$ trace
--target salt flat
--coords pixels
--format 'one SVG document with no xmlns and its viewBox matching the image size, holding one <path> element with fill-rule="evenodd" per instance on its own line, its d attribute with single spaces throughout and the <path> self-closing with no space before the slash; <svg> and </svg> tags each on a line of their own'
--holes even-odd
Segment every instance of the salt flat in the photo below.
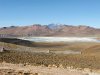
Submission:
<svg viewBox="0 0 100 75">
<path fill-rule="evenodd" d="M 96 37 L 23 37 L 18 39 L 22 39 L 36 42 L 100 42 L 97 38 L 96 40 Z"/>
</svg>

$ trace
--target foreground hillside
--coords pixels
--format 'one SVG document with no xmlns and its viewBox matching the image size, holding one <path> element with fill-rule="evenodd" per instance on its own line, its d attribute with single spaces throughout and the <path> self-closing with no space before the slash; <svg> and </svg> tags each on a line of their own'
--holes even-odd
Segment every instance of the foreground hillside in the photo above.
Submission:
<svg viewBox="0 0 100 75">
<path fill-rule="evenodd" d="M 13 75 L 14 74 L 19 75 L 17 74 L 21 73 L 25 75 L 100 75 L 100 74 L 96 74 L 93 72 L 100 72 L 100 43 L 92 42 L 72 42 L 68 43 L 62 42 L 55 42 L 51 43 L 47 42 L 35 42 L 24 40 L 13 38 L 0 38 L 0 73 L 3 75 L 5 73 L 9 75 Z M 70 49 L 73 53 L 64 54 L 63 51 L 69 51 Z M 76 54 L 77 51 L 81 53 Z M 4 50 L 1 49 L 4 48 Z M 57 53 L 60 52 L 62 53 Z M 4 63 L 5 62 L 7 63 Z M 85 71 L 87 72 L 84 72 Z"/>
<path fill-rule="evenodd" d="M 6 27 L 0 28 L 0 37 L 16 37 L 21 36 L 19 37 L 32 36 L 99 36 L 100 34 L 100 29 L 95 28 L 87 26 L 80 26 L 82 25 L 78 26 L 64 25 L 51 25 L 53 24 L 49 25 L 41 25 L 37 24 L 35 25 L 29 26 L 17 27 L 13 26 L 9 27 Z"/>
<path fill-rule="evenodd" d="M 55 64 L 57 67 L 60 63 L 61 64 L 66 68 L 68 66 L 79 67 L 83 68 L 100 69 L 100 43 L 78 43 L 80 42 L 76 43 L 47 43 L 39 42 L 37 43 L 29 41 L 22 40 L 18 39 L 2 38 L 2 40 L 0 40 L 1 41 L 0 44 L 1 47 L 5 48 L 6 51 L 4 51 L 0 52 L 0 62 L 7 61 L 5 62 L 14 63 L 28 63 L 36 65 L 43 65 L 48 66 L 50 64 Z M 65 51 L 66 49 L 66 52 L 70 50 L 74 52 L 78 51 L 82 53 L 80 54 L 81 53 L 77 54 L 71 54 L 73 53 L 67 54 L 61 54 L 63 53 L 56 54 L 57 51 Z M 25 43 L 26 41 L 26 45 Z M 54 52 L 56 53 L 53 53 Z"/>
</svg>

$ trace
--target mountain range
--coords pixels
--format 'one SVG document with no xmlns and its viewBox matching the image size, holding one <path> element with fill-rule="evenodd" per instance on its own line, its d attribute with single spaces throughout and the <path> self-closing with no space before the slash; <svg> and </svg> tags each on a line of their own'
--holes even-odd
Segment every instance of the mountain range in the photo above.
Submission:
<svg viewBox="0 0 100 75">
<path fill-rule="evenodd" d="M 23 37 L 30 36 L 34 37 L 39 36 L 62 36 L 60 37 L 65 36 L 100 36 L 100 28 L 96 28 L 88 26 L 83 25 L 75 26 L 71 25 L 57 24 L 51 24 L 47 25 L 33 24 L 35 25 L 25 26 L 16 26 L 4 27 L 0 28 L 0 37 Z"/>
</svg>

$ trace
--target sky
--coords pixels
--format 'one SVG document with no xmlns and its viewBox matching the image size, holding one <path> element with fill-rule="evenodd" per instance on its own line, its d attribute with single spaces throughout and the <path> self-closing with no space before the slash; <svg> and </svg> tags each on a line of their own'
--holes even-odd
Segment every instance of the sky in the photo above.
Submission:
<svg viewBox="0 0 100 75">
<path fill-rule="evenodd" d="M 18 26 L 31 25 L 36 24 L 40 24 L 44 25 L 52 23 L 62 24 L 73 25 L 85 25 L 100 28 L 100 0 L 0 0 L 0 27 L 11 26 L 13 25 Z"/>
</svg>

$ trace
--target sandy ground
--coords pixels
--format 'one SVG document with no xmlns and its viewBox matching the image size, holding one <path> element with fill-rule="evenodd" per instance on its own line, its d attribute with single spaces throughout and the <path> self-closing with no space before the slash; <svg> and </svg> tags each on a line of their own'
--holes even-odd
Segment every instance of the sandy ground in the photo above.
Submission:
<svg viewBox="0 0 100 75">
<path fill-rule="evenodd" d="M 3 69 L 10 69 L 14 70 L 18 72 L 20 71 L 29 72 L 33 74 L 36 73 L 38 73 L 38 75 L 100 75 L 100 74 L 94 73 L 92 72 L 91 74 L 89 71 L 89 73 L 81 71 L 80 71 L 73 69 L 67 69 L 61 68 L 51 67 L 37 66 L 33 66 L 29 65 L 25 66 L 22 64 L 16 64 L 4 63 L 0 63 L 0 70 Z M 1 74 L 0 73 L 0 75 L 1 75 Z"/>
</svg>

